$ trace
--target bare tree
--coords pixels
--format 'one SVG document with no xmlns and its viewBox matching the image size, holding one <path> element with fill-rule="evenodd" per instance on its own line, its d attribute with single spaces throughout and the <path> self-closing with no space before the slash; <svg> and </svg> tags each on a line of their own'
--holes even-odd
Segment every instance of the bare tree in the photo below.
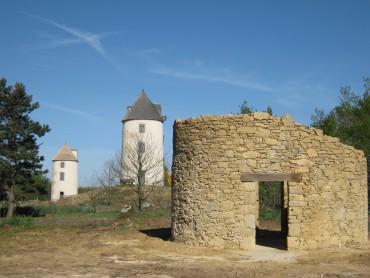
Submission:
<svg viewBox="0 0 370 278">
<path fill-rule="evenodd" d="M 114 186 L 120 185 L 121 169 L 121 158 L 120 154 L 117 150 L 110 159 L 105 161 L 100 171 L 95 171 L 93 175 L 88 179 L 88 185 L 97 189 L 90 192 L 90 198 L 94 209 L 98 203 L 103 203 L 107 205 L 110 205 L 114 197 Z"/>
<path fill-rule="evenodd" d="M 122 164 L 121 170 L 123 183 L 129 184 L 137 196 L 135 204 L 140 211 L 143 209 L 143 204 L 153 191 L 155 185 L 163 185 L 164 179 L 164 161 L 162 144 L 153 141 L 149 133 L 144 134 L 140 133 L 138 134 L 131 134 L 130 140 L 127 140 L 123 147 Z"/>
</svg>

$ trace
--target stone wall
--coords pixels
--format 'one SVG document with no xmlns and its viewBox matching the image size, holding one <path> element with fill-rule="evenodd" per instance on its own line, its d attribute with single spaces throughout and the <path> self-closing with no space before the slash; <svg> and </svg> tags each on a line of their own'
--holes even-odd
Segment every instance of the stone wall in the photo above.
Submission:
<svg viewBox="0 0 370 278">
<path fill-rule="evenodd" d="M 280 118 L 273 117 L 265 113 L 256 113 L 248 115 L 203 116 L 184 120 L 175 120 L 174 127 L 173 182 L 172 195 L 172 237 L 176 241 L 197 245 L 207 245 L 215 247 L 253 250 L 255 246 L 256 222 L 256 205 L 258 182 L 241 182 L 241 173 L 302 173 L 301 182 L 287 182 L 288 226 L 287 246 L 289 250 L 298 249 L 312 249 L 331 246 L 361 244 L 367 242 L 368 229 L 367 200 L 367 177 L 366 162 L 363 152 L 341 143 L 339 139 L 323 135 L 321 130 L 308 128 L 301 124 L 295 123 L 289 115 L 285 115 Z"/>
</svg>

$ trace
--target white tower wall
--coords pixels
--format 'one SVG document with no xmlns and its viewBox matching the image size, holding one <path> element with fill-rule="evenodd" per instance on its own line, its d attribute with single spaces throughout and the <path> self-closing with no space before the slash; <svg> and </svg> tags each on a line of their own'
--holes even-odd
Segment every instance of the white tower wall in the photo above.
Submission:
<svg viewBox="0 0 370 278">
<path fill-rule="evenodd" d="M 52 179 L 51 200 L 55 201 L 59 200 L 62 196 L 70 196 L 78 194 L 78 167 L 77 150 L 70 150 L 68 145 L 64 145 L 59 151 L 53 160 L 52 175 Z"/>
<path fill-rule="evenodd" d="M 51 200 L 54 201 L 59 200 L 61 196 L 70 196 L 78 194 L 78 162 L 74 161 L 53 161 L 53 172 L 52 189 Z M 64 180 L 61 180 L 61 173 L 64 173 Z M 62 163 L 64 163 L 64 168 L 62 168 Z"/>
<path fill-rule="evenodd" d="M 164 164 L 163 160 L 164 156 L 163 145 L 163 122 L 152 120 L 130 120 L 125 122 L 124 121 L 122 135 L 122 165 L 129 165 L 132 158 L 129 158 L 131 151 L 137 148 L 138 141 L 144 142 L 146 151 L 153 150 L 153 152 L 148 159 L 152 169 L 146 171 L 145 183 L 148 184 L 164 185 Z M 123 171 L 122 175 L 123 179 L 130 179 L 132 175 L 127 174 L 127 168 L 123 167 Z M 144 125 L 144 132 L 140 132 L 140 125 Z"/>
</svg>

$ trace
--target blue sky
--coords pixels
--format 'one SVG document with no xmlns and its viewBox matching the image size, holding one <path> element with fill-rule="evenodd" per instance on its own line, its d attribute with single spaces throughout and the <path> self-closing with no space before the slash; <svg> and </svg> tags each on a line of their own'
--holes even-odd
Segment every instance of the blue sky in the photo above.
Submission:
<svg viewBox="0 0 370 278">
<path fill-rule="evenodd" d="M 308 125 L 316 107 L 329 111 L 337 104 L 340 87 L 350 85 L 359 95 L 363 93 L 363 76 L 370 76 L 370 1 L 313 0 L 309 1 L 192 1 L 145 1 L 141 0 L 127 1 L 66 0 L 62 1 L 37 0 L 31 1 L 1 0 L 2 19 L 0 26 L 0 77 L 7 78 L 9 86 L 19 81 L 25 84 L 27 90 L 42 107 L 31 114 L 32 118 L 50 126 L 52 131 L 40 140 L 41 145 L 40 154 L 46 156 L 45 167 L 51 171 L 51 159 L 66 141 L 70 147 L 79 149 L 80 185 L 86 185 L 87 180 L 121 145 L 121 120 L 126 112 L 126 107 L 134 102 L 143 88 L 153 102 L 162 104 L 163 112 L 169 118 L 165 124 L 165 150 L 172 153 L 172 125 L 176 118 L 184 119 L 201 115 L 220 115 L 237 112 L 244 100 L 260 112 L 270 105 L 276 115 L 289 114 L 298 122 Z"/>
</svg>

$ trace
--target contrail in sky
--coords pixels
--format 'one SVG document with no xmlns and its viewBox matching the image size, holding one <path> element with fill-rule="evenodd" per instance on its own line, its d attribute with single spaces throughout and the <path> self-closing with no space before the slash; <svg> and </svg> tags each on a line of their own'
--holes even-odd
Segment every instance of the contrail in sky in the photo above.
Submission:
<svg viewBox="0 0 370 278">
<path fill-rule="evenodd" d="M 87 44 L 95 51 L 101 55 L 105 58 L 107 58 L 107 54 L 102 44 L 101 39 L 108 35 L 120 33 L 122 32 L 114 32 L 96 33 L 92 33 L 79 29 L 74 28 L 61 24 L 49 19 L 31 14 L 27 14 L 41 21 L 45 22 L 58 28 L 66 32 L 75 37 L 74 39 L 55 39 L 51 41 L 48 45 L 48 47 L 55 47 L 64 45 L 68 45 L 82 42 Z"/>
</svg>

